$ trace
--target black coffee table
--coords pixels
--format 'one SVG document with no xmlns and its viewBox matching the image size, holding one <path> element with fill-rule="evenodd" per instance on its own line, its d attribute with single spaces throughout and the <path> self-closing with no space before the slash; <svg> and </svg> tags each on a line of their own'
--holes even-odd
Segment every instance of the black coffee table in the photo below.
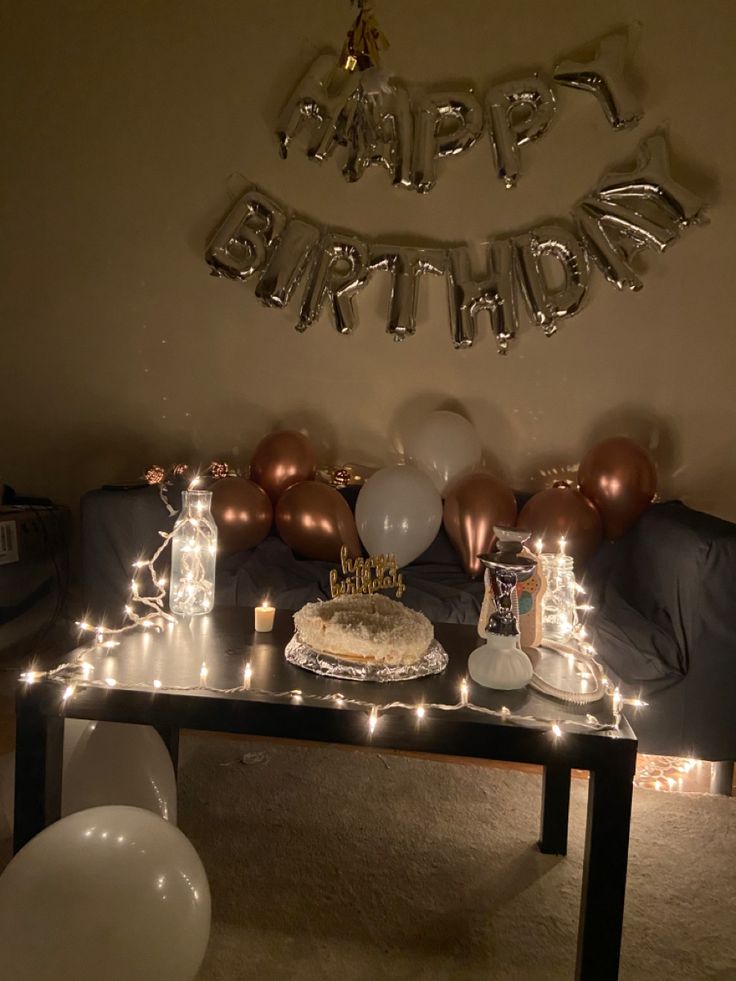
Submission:
<svg viewBox="0 0 736 981">
<path fill-rule="evenodd" d="M 607 705 L 576 709 L 558 705 L 529 691 L 497 693 L 470 684 L 469 697 L 473 704 L 497 710 L 508 709 L 512 717 L 489 715 L 463 708 L 455 710 L 427 709 L 424 715 L 402 709 L 381 710 L 372 728 L 370 705 L 350 705 L 350 698 L 383 706 L 394 701 L 415 705 L 458 704 L 469 652 L 479 644 L 474 627 L 437 624 L 436 635 L 451 657 L 443 674 L 403 683 L 369 684 L 321 678 L 286 662 L 282 652 L 292 633 L 292 615 L 278 611 L 273 633 L 255 634 L 252 609 L 217 609 L 212 615 L 164 628 L 161 634 L 140 631 L 120 636 L 120 646 L 84 655 L 93 668 L 94 686 L 78 681 L 71 698 L 63 699 L 68 682 L 61 677 L 19 684 L 17 704 L 16 788 L 14 846 L 16 850 L 60 815 L 64 717 L 153 725 L 161 733 L 176 764 L 180 728 L 292 738 L 463 757 L 542 764 L 544 771 L 539 847 L 544 853 L 566 854 L 571 769 L 590 770 L 586 840 L 575 978 L 587 981 L 613 981 L 618 975 L 637 740 L 625 719 L 616 730 L 592 731 L 579 726 L 589 711 L 605 721 Z M 518 716 L 544 717 L 559 724 L 560 736 L 547 724 L 511 721 Z M 251 663 L 250 690 L 242 692 L 245 662 Z M 210 692 L 204 686 L 235 691 Z"/>
</svg>

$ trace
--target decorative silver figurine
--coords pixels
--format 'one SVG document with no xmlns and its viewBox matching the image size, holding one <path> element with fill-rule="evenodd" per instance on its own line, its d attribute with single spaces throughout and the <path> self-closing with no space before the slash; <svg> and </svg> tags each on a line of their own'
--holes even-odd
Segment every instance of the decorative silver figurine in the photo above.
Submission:
<svg viewBox="0 0 736 981">
<path fill-rule="evenodd" d="M 529 578 L 537 568 L 534 557 L 521 554 L 523 545 L 530 535 L 528 531 L 500 526 L 493 526 L 497 540 L 493 552 L 478 555 L 486 570 L 486 594 L 482 607 L 478 633 L 486 638 L 486 643 L 469 654 L 468 671 L 472 680 L 483 686 L 500 690 L 522 689 L 531 680 L 533 673 L 531 661 L 520 645 L 520 637 L 514 601 L 517 584 Z"/>
</svg>

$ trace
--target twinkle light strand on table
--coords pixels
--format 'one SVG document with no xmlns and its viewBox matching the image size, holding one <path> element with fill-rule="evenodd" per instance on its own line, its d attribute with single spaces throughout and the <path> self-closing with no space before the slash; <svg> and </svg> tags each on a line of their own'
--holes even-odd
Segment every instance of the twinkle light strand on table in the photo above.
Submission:
<svg viewBox="0 0 736 981">
<path fill-rule="evenodd" d="M 246 661 L 242 671 L 242 684 L 226 688 L 216 687 L 208 684 L 209 671 L 205 661 L 200 667 L 199 683 L 191 685 L 166 685 L 158 677 L 149 682 L 126 683 L 124 688 L 149 691 L 153 693 L 206 693 L 229 695 L 241 694 L 289 700 L 294 704 L 333 704 L 341 707 L 350 707 L 367 711 L 367 725 L 369 736 L 377 730 L 383 713 L 399 710 L 413 713 L 418 721 L 424 723 L 430 711 L 443 712 L 463 710 L 500 719 L 508 723 L 529 725 L 547 730 L 556 740 L 561 738 L 565 731 L 610 731 L 617 730 L 621 708 L 625 704 L 643 704 L 637 699 L 624 699 L 617 690 L 611 696 L 615 722 L 601 722 L 594 714 L 587 714 L 584 719 L 562 719 L 551 722 L 538 716 L 515 713 L 506 706 L 496 709 L 476 704 L 469 700 L 469 687 L 467 678 L 462 679 L 459 686 L 459 701 L 455 703 L 411 703 L 398 700 L 382 703 L 346 696 L 340 692 L 317 695 L 304 692 L 298 688 L 282 691 L 275 691 L 252 687 L 253 670 L 250 662 Z M 90 663 L 76 658 L 49 672 L 27 672 L 20 677 L 29 685 L 45 677 L 57 682 L 63 688 L 61 706 L 62 712 L 75 694 L 88 688 L 115 688 L 119 682 L 112 675 L 101 679 L 91 678 Z M 70 680 L 70 676 L 81 669 L 84 677 Z"/>
<path fill-rule="evenodd" d="M 617 687 L 611 692 L 609 679 L 602 674 L 605 696 L 610 698 L 614 722 L 601 722 L 594 714 L 586 714 L 585 719 L 561 719 L 557 721 L 515 713 L 505 706 L 495 709 L 473 703 L 469 698 L 468 678 L 461 679 L 457 703 L 412 703 L 397 701 L 380 704 L 369 700 L 347 697 L 339 692 L 320 695 L 304 694 L 300 689 L 278 692 L 253 687 L 253 671 L 250 662 L 245 661 L 242 673 L 242 684 L 227 689 L 208 685 L 209 670 L 205 661 L 200 665 L 198 685 L 166 685 L 158 677 L 146 682 L 126 683 L 125 687 L 158 693 L 173 692 L 205 692 L 225 695 L 244 694 L 289 700 L 293 703 L 319 704 L 328 703 L 367 711 L 367 726 L 370 737 L 376 732 L 382 713 L 399 710 L 413 713 L 419 723 L 424 723 L 428 712 L 466 711 L 500 719 L 511 724 L 517 723 L 546 729 L 556 741 L 562 738 L 565 730 L 613 731 L 618 728 L 623 705 L 642 707 L 647 704 L 638 698 L 624 698 Z M 118 683 L 116 677 L 94 678 L 94 666 L 84 658 L 100 648 L 107 649 L 119 646 L 114 637 L 137 628 L 161 630 L 164 624 L 174 624 L 178 619 L 164 609 L 166 580 L 158 575 L 156 565 L 175 533 L 159 531 L 162 541 L 150 559 L 139 559 L 134 564 L 137 574 L 146 569 L 157 592 L 143 595 L 137 575 L 131 582 L 131 600 L 125 607 L 127 623 L 116 629 L 81 621 L 77 624 L 81 632 L 94 635 L 94 643 L 76 650 L 73 660 L 46 672 L 29 669 L 20 676 L 21 680 L 30 685 L 44 678 L 57 682 L 62 689 L 61 708 L 62 713 L 78 691 L 88 688 L 115 688 Z M 595 658 L 595 650 L 587 640 L 584 626 L 576 621 L 573 630 L 573 637 L 579 649 L 577 654 L 601 667 Z M 189 485 L 189 489 L 196 487 L 200 479 L 196 474 Z M 139 614 L 133 604 L 145 607 L 147 612 Z M 560 549 L 564 554 L 565 538 L 560 540 Z M 587 603 L 580 606 L 586 611 L 592 609 Z M 576 584 L 578 590 L 584 593 L 584 588 Z"/>
</svg>

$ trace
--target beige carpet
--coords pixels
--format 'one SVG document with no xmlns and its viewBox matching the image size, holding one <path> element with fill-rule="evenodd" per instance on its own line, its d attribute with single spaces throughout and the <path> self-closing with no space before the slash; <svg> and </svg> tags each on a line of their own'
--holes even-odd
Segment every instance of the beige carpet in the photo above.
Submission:
<svg viewBox="0 0 736 981">
<path fill-rule="evenodd" d="M 338 749 L 187 736 L 182 741 L 180 824 L 203 858 L 213 892 L 213 926 L 210 947 L 198 981 L 441 981 L 568 981 L 573 974 L 587 784 L 573 780 L 570 853 L 565 860 L 539 854 L 535 847 L 540 799 L 540 777 L 474 765 L 457 765 Z M 621 981 L 734 981 L 736 977 L 736 800 L 636 790 Z"/>
</svg>

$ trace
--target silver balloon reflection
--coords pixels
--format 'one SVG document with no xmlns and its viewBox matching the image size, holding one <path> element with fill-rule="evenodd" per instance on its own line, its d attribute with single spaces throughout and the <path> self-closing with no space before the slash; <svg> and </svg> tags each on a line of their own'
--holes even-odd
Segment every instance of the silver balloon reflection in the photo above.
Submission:
<svg viewBox="0 0 736 981">
<path fill-rule="evenodd" d="M 590 256 L 603 273 L 607 280 L 621 289 L 639 290 L 643 286 L 632 266 L 632 260 L 641 249 L 648 248 L 663 251 L 678 238 L 677 226 L 671 222 L 662 223 L 614 200 L 606 201 L 594 195 L 583 200 L 573 213 L 582 233 Z M 633 199 L 629 199 L 629 204 L 635 206 Z"/>
<path fill-rule="evenodd" d="M 482 130 L 483 116 L 481 105 L 471 92 L 435 93 L 422 92 L 415 104 L 414 122 L 413 175 L 412 184 L 421 194 L 430 191 L 436 183 L 436 158 L 459 154 L 471 148 L 476 142 Z"/>
<path fill-rule="evenodd" d="M 638 149 L 636 167 L 631 172 L 607 174 L 596 188 L 597 196 L 609 200 L 622 200 L 636 209 L 635 202 L 645 199 L 660 205 L 670 219 L 682 227 L 708 223 L 704 201 L 693 193 L 673 180 L 670 173 L 669 150 L 664 133 L 654 133 L 642 142 Z"/>
<path fill-rule="evenodd" d="M 533 322 L 542 327 L 547 337 L 556 332 L 557 320 L 574 315 L 581 308 L 587 292 L 590 272 L 587 254 L 583 246 L 571 231 L 559 225 L 548 225 L 533 229 L 515 240 L 520 282 Z M 557 287 L 552 285 L 545 269 L 545 261 L 556 261 L 563 276 L 563 283 Z"/>
<path fill-rule="evenodd" d="M 324 302 L 328 297 L 335 327 L 339 333 L 350 333 L 357 324 L 357 315 L 353 303 L 353 295 L 365 285 L 369 271 L 367 245 L 356 237 L 326 232 L 320 241 L 305 292 L 296 329 L 302 332 L 318 318 Z"/>
<path fill-rule="evenodd" d="M 612 34 L 602 39 L 595 57 L 589 62 L 566 60 L 555 66 L 554 79 L 563 85 L 591 92 L 596 97 L 612 127 L 618 129 L 636 126 L 644 113 L 624 74 L 628 42 L 626 34 Z"/>
<path fill-rule="evenodd" d="M 607 201 L 593 194 L 581 202 L 584 209 L 600 218 L 604 224 L 612 228 L 620 235 L 630 238 L 639 247 L 649 247 L 663 252 L 678 236 L 677 226 L 670 222 L 663 223 L 634 209 L 631 200 L 625 205 L 613 200 Z"/>
<path fill-rule="evenodd" d="M 549 85 L 538 76 L 534 75 L 528 78 L 508 82 L 491 88 L 486 95 L 486 109 L 487 123 L 498 175 L 507 188 L 514 188 L 521 171 L 520 146 L 544 135 L 552 120 L 555 109 L 555 100 Z"/>
<path fill-rule="evenodd" d="M 308 222 L 292 217 L 272 248 L 268 261 L 260 276 L 255 292 L 256 297 L 267 306 L 283 307 L 288 304 L 295 288 L 299 285 L 320 236 L 320 229 Z"/>
<path fill-rule="evenodd" d="M 627 248 L 620 242 L 615 242 L 610 230 L 605 230 L 600 216 L 579 205 L 572 213 L 589 256 L 607 279 L 619 289 L 637 291 L 644 286 L 630 265 L 631 252 L 636 250 Z"/>
<path fill-rule="evenodd" d="M 211 274 L 244 281 L 264 265 L 269 250 L 285 225 L 287 215 L 276 203 L 256 189 L 248 189 L 234 205 L 206 247 L 205 259 L 211 269 Z"/>
<path fill-rule="evenodd" d="M 416 332 L 416 316 L 419 286 L 419 278 L 423 273 L 444 274 L 446 264 L 446 253 L 442 250 L 421 249 L 398 246 L 373 245 L 370 249 L 370 269 L 375 270 L 383 270 L 391 273 L 391 287 L 386 332 L 392 335 L 395 341 L 400 341 Z"/>
<path fill-rule="evenodd" d="M 518 315 L 514 277 L 514 250 L 512 239 L 494 241 L 487 246 L 486 259 L 486 268 L 479 279 L 472 277 L 470 251 L 465 247 L 453 248 L 449 254 L 450 265 L 447 283 L 452 340 L 455 348 L 471 347 L 476 337 L 476 319 L 481 312 L 487 310 L 499 353 L 506 354 L 509 342 L 515 336 L 518 325 Z"/>
<path fill-rule="evenodd" d="M 298 84 L 280 114 L 276 130 L 281 156 L 286 159 L 290 142 L 304 130 L 307 135 L 308 155 L 320 161 L 328 157 L 338 142 L 338 132 L 344 107 L 358 84 L 360 73 L 341 71 L 336 54 L 324 54 L 317 57 Z"/>
<path fill-rule="evenodd" d="M 342 173 L 349 182 L 358 181 L 370 165 L 382 165 L 390 172 L 393 183 L 409 187 L 412 179 L 411 174 L 413 135 L 413 120 L 408 93 L 402 86 L 385 83 L 376 89 L 367 91 L 362 85 L 352 98 L 344 127 L 344 141 L 348 148 L 348 155 Z"/>
</svg>

